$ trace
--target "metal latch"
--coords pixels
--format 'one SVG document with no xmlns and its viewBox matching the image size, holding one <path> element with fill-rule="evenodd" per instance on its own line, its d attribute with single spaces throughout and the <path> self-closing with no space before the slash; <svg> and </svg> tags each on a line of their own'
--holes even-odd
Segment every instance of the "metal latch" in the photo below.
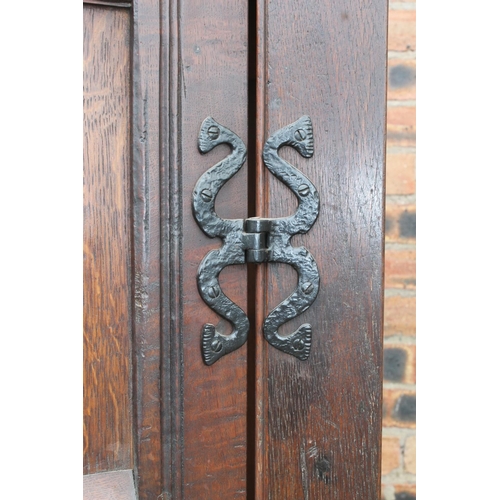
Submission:
<svg viewBox="0 0 500 500">
<path fill-rule="evenodd" d="M 310 180 L 302 173 L 279 156 L 277 151 L 283 146 L 291 146 L 307 159 L 313 155 L 313 133 L 311 119 L 306 115 L 295 122 L 279 130 L 268 139 L 263 150 L 263 161 L 271 173 L 291 189 L 298 199 L 297 212 L 290 217 L 274 218 L 222 219 L 215 212 L 215 199 L 222 186 L 239 171 L 246 159 L 246 148 L 238 136 L 209 117 L 204 120 L 199 135 L 199 149 L 202 154 L 207 153 L 220 144 L 228 144 L 232 151 L 228 156 L 205 172 L 198 181 L 193 192 L 193 214 L 202 231 L 210 237 L 220 237 L 224 243 L 221 247 L 208 253 L 199 266 L 197 277 L 198 290 L 204 302 L 232 325 L 232 332 L 228 335 L 218 332 L 213 324 L 204 324 L 202 332 L 202 355 L 206 364 L 211 365 L 223 356 L 241 347 L 247 340 L 250 324 L 245 312 L 224 294 L 219 284 L 219 275 L 223 268 L 232 264 L 275 262 L 285 263 L 294 267 L 298 274 L 298 284 L 294 292 L 271 312 L 264 321 L 263 332 L 266 339 L 272 346 L 301 360 L 307 360 L 311 349 L 312 329 L 310 324 L 303 324 L 294 332 L 288 335 L 278 333 L 278 327 L 307 310 L 317 297 L 320 281 L 317 264 L 306 247 L 293 247 L 290 242 L 292 235 L 307 233 L 316 220 L 319 212 L 319 194 Z"/>
</svg>

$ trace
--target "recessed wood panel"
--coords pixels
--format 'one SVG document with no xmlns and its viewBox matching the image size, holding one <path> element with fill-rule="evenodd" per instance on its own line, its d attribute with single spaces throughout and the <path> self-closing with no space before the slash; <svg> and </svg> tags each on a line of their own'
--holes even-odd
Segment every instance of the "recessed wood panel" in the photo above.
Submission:
<svg viewBox="0 0 500 500">
<path fill-rule="evenodd" d="M 307 160 L 289 148 L 283 148 L 280 155 L 304 173 L 318 189 L 320 197 L 320 216 L 310 232 L 292 240 L 293 245 L 306 247 L 317 260 L 321 279 L 319 295 L 308 311 L 282 327 L 280 334 L 287 335 L 304 323 L 312 324 L 312 350 L 308 361 L 300 361 L 271 347 L 258 331 L 257 410 L 257 499 L 378 500 L 380 479 L 383 245 L 386 55 L 386 0 L 365 1 L 309 2 L 302 0 L 261 0 L 259 4 L 259 51 L 258 138 L 261 145 L 272 133 L 306 114 L 311 117 L 314 131 L 314 156 Z M 297 275 L 289 266 L 269 264 L 262 276 L 266 293 L 261 299 L 257 324 L 283 299 L 292 292 L 297 282 Z M 261 179 L 259 207 L 261 216 L 277 217 L 292 214 L 298 204 L 293 194 L 266 172 Z"/>
<path fill-rule="evenodd" d="M 84 78 L 84 286 L 84 474 L 132 468 L 132 423 L 130 397 L 131 296 L 130 281 L 130 182 L 130 19 L 128 10 L 85 6 L 83 14 L 84 18 Z"/>
</svg>

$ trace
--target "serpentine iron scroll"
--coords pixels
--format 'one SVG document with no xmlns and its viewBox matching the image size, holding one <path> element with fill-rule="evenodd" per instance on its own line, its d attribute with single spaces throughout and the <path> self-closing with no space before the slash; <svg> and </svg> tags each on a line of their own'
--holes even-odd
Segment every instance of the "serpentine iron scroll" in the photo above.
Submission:
<svg viewBox="0 0 500 500">
<path fill-rule="evenodd" d="M 198 181 L 193 192 L 193 215 L 206 236 L 222 238 L 223 246 L 209 252 L 203 259 L 198 270 L 197 281 L 199 293 L 207 305 L 232 324 L 232 332 L 228 335 L 222 334 L 211 324 L 205 324 L 202 333 L 202 352 L 205 363 L 210 366 L 223 356 L 241 347 L 247 340 L 249 329 L 249 321 L 244 311 L 227 297 L 220 288 L 219 275 L 223 268 L 229 265 L 250 262 L 279 262 L 292 265 L 298 274 L 298 284 L 294 292 L 274 309 L 264 321 L 263 329 L 265 338 L 272 346 L 301 360 L 307 360 L 311 349 L 312 329 L 310 324 L 303 324 L 294 332 L 285 336 L 277 332 L 279 327 L 308 309 L 317 297 L 320 281 L 317 263 L 305 247 L 293 247 L 290 242 L 292 235 L 306 233 L 316 221 L 319 211 L 319 194 L 310 180 L 277 154 L 282 146 L 291 146 L 307 159 L 313 156 L 313 133 L 311 119 L 303 115 L 299 120 L 279 130 L 268 139 L 263 149 L 263 160 L 270 172 L 293 191 L 299 201 L 296 213 L 289 217 L 275 218 L 222 219 L 215 212 L 215 199 L 222 186 L 239 171 L 246 159 L 246 148 L 238 136 L 209 117 L 204 120 L 199 135 L 199 151 L 204 154 L 221 144 L 228 144 L 232 150 L 230 154 L 203 174 Z"/>
</svg>

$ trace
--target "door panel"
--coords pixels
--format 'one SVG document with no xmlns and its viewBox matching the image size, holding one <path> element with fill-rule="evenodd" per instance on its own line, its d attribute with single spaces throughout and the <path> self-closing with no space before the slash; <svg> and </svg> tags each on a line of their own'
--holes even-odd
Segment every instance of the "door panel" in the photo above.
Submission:
<svg viewBox="0 0 500 500">
<path fill-rule="evenodd" d="M 379 499 L 381 406 L 383 245 L 386 54 L 386 1 L 307 2 L 300 0 L 261 0 L 259 4 L 258 149 L 273 132 L 307 114 L 311 117 L 314 131 L 314 156 L 307 160 L 289 148 L 283 148 L 280 155 L 308 176 L 319 191 L 320 209 L 318 220 L 308 234 L 292 239 L 293 246 L 304 245 L 317 260 L 321 280 L 319 296 L 309 310 L 282 328 L 284 336 L 305 323 L 312 324 L 312 350 L 308 361 L 300 361 L 269 346 L 258 332 L 257 407 L 257 498 L 288 499 L 351 499 L 374 500 Z M 298 275 L 288 266 L 270 264 L 259 273 L 265 294 L 260 299 L 257 325 L 262 325 L 264 317 L 296 287 Z M 259 205 L 261 216 L 274 217 L 293 214 L 297 206 L 295 196 L 260 166 Z"/>
<path fill-rule="evenodd" d="M 84 12 L 84 232 L 84 474 L 132 468 L 132 412 L 130 396 L 131 343 L 130 236 L 130 59 L 129 54 L 130 32 L 130 19 L 128 10 L 85 6 Z"/>
<path fill-rule="evenodd" d="M 247 353 L 246 346 L 207 367 L 203 361 L 201 350 L 202 325 L 210 323 L 230 334 L 230 326 L 205 304 L 198 293 L 196 277 L 199 264 L 207 253 L 222 246 L 220 239 L 206 237 L 193 218 L 192 201 L 193 188 L 202 174 L 229 154 L 229 148 L 222 144 L 203 156 L 198 149 L 198 136 L 203 120 L 209 116 L 247 141 L 247 58 L 247 42 L 248 18 L 245 2 L 209 1 L 179 1 L 177 13 L 170 12 L 171 29 L 176 31 L 178 39 L 171 48 L 169 65 L 171 120 L 169 124 L 169 178 L 165 199 L 170 234 L 166 256 L 169 268 L 163 282 L 169 287 L 171 296 L 167 316 L 172 319 L 164 331 L 170 339 L 170 348 L 165 352 L 164 367 L 172 367 L 172 358 L 177 358 L 174 372 L 170 372 L 169 384 L 173 391 L 173 406 L 164 411 L 175 411 L 169 440 L 176 435 L 177 452 L 171 485 L 173 498 L 246 498 L 247 452 Z M 232 219 L 247 217 L 247 166 L 245 165 L 221 190 L 216 200 L 216 209 L 219 216 Z M 245 311 L 247 307 L 247 282 L 245 265 L 227 267 L 221 274 L 221 286 L 224 293 Z"/>
</svg>

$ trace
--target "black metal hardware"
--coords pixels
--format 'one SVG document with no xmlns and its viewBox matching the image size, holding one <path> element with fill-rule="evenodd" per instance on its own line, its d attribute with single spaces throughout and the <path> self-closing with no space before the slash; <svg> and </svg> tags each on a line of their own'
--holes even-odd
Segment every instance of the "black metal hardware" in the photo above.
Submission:
<svg viewBox="0 0 500 500">
<path fill-rule="evenodd" d="M 301 360 L 306 360 L 310 354 L 312 335 L 311 324 L 303 324 L 294 332 L 286 336 L 277 333 L 279 327 L 308 309 L 317 297 L 320 281 L 318 269 L 315 260 L 305 247 L 293 247 L 290 242 L 292 235 L 306 233 L 316 221 L 319 211 L 319 195 L 311 180 L 279 156 L 277 151 L 283 146 L 291 146 L 307 159 L 313 155 L 313 133 L 311 119 L 306 115 L 295 122 L 281 129 L 271 136 L 264 146 L 263 160 L 270 172 L 291 189 L 300 201 L 297 210 L 292 216 L 279 218 L 222 219 L 214 212 L 215 198 L 224 184 L 240 170 L 246 158 L 246 148 L 238 136 L 209 117 L 204 120 L 199 135 L 199 150 L 203 154 L 224 143 L 229 145 L 232 150 L 228 156 L 204 173 L 197 182 L 193 194 L 193 214 L 200 228 L 210 237 L 221 237 L 223 246 L 207 254 L 199 266 L 197 280 L 199 293 L 207 305 L 231 323 L 233 329 L 229 336 L 216 331 L 215 325 L 205 323 L 202 333 L 202 352 L 205 363 L 211 365 L 223 356 L 237 349 L 246 342 L 249 330 L 249 321 L 244 311 L 224 294 L 219 283 L 219 273 L 228 265 L 250 262 L 279 262 L 292 265 L 298 274 L 298 284 L 294 292 L 274 309 L 264 321 L 263 329 L 265 338 L 272 346 Z"/>
</svg>

